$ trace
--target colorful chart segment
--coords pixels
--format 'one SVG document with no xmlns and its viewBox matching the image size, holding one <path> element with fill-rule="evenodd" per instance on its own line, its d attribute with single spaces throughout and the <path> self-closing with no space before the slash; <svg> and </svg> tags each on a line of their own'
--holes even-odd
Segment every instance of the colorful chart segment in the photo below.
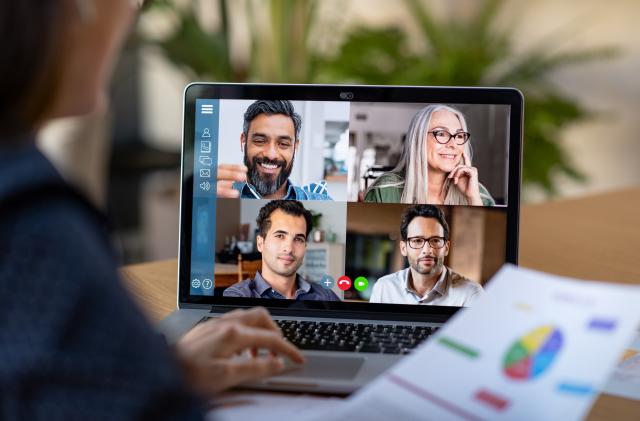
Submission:
<svg viewBox="0 0 640 421">
<path fill-rule="evenodd" d="M 530 380 L 540 375 L 547 369 L 548 369 L 557 356 L 562 347 L 563 339 L 562 333 L 556 328 L 548 325 L 539 327 L 517 340 L 509 349 L 505 355 L 503 363 L 503 370 L 506 376 L 515 380 Z"/>
</svg>

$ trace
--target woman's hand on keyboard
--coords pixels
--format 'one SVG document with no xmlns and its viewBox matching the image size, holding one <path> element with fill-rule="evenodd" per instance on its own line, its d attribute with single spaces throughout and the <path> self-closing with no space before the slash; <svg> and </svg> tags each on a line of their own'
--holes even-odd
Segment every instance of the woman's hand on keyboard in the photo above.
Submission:
<svg viewBox="0 0 640 421">
<path fill-rule="evenodd" d="M 186 378 L 194 390 L 207 400 L 221 391 L 237 385 L 280 373 L 284 368 L 283 356 L 297 363 L 304 363 L 304 358 L 296 347 L 284 339 L 279 328 L 264 308 L 257 307 L 249 310 L 236 310 L 214 319 L 199 324 L 176 343 L 176 354 L 185 372 Z M 260 349 L 268 350 L 268 353 L 258 353 Z M 239 354 L 243 357 L 236 358 Z"/>
</svg>

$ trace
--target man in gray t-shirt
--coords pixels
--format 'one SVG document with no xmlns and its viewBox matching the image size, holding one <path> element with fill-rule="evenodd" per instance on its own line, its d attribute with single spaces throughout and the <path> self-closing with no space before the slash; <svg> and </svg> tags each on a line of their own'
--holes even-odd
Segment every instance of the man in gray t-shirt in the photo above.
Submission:
<svg viewBox="0 0 640 421">
<path fill-rule="evenodd" d="M 415 205 L 406 209 L 402 216 L 400 229 L 401 233 L 400 250 L 403 256 L 407 257 L 409 268 L 391 274 L 378 279 L 373 288 L 370 302 L 377 303 L 408 304 L 422 304 L 452 306 L 468 306 L 483 293 L 482 286 L 454 272 L 443 263 L 450 250 L 449 228 L 442 211 L 433 205 Z"/>
</svg>

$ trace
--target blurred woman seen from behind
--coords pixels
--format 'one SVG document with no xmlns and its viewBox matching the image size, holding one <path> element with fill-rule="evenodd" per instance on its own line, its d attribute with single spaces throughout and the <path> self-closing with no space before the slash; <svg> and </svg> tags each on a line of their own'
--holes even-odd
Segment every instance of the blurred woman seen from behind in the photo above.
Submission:
<svg viewBox="0 0 640 421">
<path fill-rule="evenodd" d="M 232 312 L 217 321 L 199 324 L 171 349 L 154 332 L 125 291 L 117 275 L 118 262 L 110 244 L 105 217 L 63 179 L 36 147 L 34 139 L 40 127 L 55 118 L 87 114 L 108 105 L 107 90 L 111 73 L 136 12 L 136 3 L 129 0 L 22 0 L 0 2 L 0 32 L 3 42 L 0 68 L 0 344 L 0 413 L 3 419 L 202 419 L 207 400 L 223 389 L 283 370 L 282 355 L 301 363 L 301 354 L 282 338 L 280 331 L 264 309 Z M 232 356 L 251 348 L 268 348 L 271 355 L 233 361 Z"/>
</svg>

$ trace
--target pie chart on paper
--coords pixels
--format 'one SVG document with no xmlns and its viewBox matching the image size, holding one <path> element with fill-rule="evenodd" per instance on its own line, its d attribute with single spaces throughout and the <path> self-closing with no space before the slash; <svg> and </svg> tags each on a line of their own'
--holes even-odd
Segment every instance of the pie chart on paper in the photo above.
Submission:
<svg viewBox="0 0 640 421">
<path fill-rule="evenodd" d="M 503 371 L 506 376 L 514 380 L 525 381 L 533 379 L 545 372 L 550 367 L 562 348 L 563 342 L 563 335 L 558 329 L 550 325 L 545 325 L 535 329 L 518 339 L 514 342 L 505 355 L 503 362 Z"/>
</svg>

